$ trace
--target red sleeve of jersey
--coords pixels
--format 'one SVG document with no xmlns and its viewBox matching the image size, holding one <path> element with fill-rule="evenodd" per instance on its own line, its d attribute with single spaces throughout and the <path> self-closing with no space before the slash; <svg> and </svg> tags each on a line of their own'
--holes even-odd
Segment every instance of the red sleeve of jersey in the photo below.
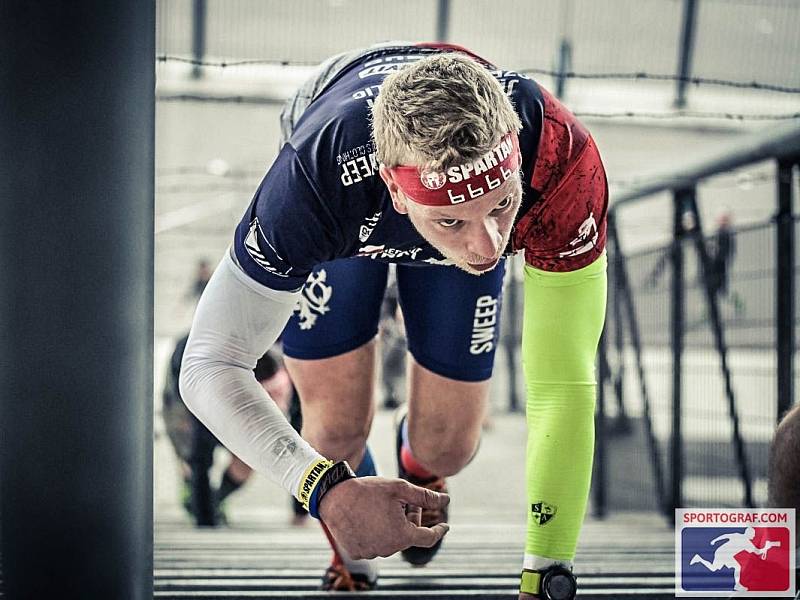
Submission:
<svg viewBox="0 0 800 600">
<path fill-rule="evenodd" d="M 586 129 L 558 100 L 542 89 L 545 112 L 537 156 L 531 179 L 531 187 L 540 194 L 540 198 L 518 222 L 514 235 L 514 248 L 524 250 L 527 263 L 542 270 L 557 272 L 573 271 L 589 265 L 599 257 L 605 248 L 608 189 L 604 168 L 596 145 Z"/>
</svg>

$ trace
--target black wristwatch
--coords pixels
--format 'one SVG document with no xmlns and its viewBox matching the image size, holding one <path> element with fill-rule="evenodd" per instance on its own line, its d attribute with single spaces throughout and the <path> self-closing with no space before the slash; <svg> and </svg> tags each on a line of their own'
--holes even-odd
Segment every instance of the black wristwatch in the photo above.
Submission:
<svg viewBox="0 0 800 600">
<path fill-rule="evenodd" d="M 576 597 L 577 587 L 576 578 L 570 570 L 560 565 L 554 565 L 543 570 L 538 571 L 523 569 L 521 578 L 520 591 L 538 596 L 544 600 L 572 600 Z"/>
</svg>

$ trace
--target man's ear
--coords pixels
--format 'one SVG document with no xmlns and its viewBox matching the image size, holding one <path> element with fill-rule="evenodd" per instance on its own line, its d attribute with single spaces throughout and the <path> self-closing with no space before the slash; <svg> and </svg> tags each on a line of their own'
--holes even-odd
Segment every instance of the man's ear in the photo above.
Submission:
<svg viewBox="0 0 800 600">
<path fill-rule="evenodd" d="M 388 168 L 381 164 L 378 172 L 386 185 L 392 199 L 392 202 L 395 209 L 399 214 L 407 214 L 408 212 L 406 205 L 407 200 L 402 194 L 399 187 L 396 182 L 392 173 Z"/>
</svg>

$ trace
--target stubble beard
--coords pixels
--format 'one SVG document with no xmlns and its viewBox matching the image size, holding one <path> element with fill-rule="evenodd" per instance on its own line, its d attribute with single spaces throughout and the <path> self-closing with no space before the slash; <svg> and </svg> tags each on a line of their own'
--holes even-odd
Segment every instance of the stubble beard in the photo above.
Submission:
<svg viewBox="0 0 800 600">
<path fill-rule="evenodd" d="M 474 269 L 465 258 L 457 257 L 453 256 L 449 251 L 428 239 L 420 230 L 413 217 L 409 214 L 409 219 L 416 230 L 426 241 L 446 259 L 450 261 L 452 265 L 469 274 L 475 276 L 482 276 L 493 272 L 499 266 L 500 258 L 494 268 L 481 271 Z M 504 236 L 500 247 L 504 249 L 507 247 L 513 228 L 512 226 Z"/>
</svg>

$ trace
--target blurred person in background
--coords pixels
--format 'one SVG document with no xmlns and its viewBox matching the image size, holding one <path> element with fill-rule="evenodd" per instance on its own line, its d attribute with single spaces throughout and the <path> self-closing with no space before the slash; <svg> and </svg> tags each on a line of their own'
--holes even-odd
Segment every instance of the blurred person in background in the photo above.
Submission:
<svg viewBox="0 0 800 600">
<path fill-rule="evenodd" d="M 525 75 L 501 69 L 461 47 L 436 44 L 389 44 L 334 56 L 287 102 L 281 117 L 284 146 L 258 188 L 198 306 L 183 363 L 180 385 L 190 409 L 237 455 L 294 494 L 322 524 L 333 546 L 334 558 L 323 579 L 323 589 L 364 590 L 375 587 L 378 574 L 374 558 L 402 551 L 406 561 L 419 566 L 431 561 L 448 529 L 446 479 L 469 463 L 478 447 L 496 348 L 506 254 L 525 252 L 522 354 L 527 393 L 527 533 L 519 598 L 573 598 L 577 587 L 571 568 L 588 498 L 594 445 L 595 355 L 605 315 L 607 182 L 599 153 L 587 129 L 549 93 Z M 399 479 L 378 478 L 367 442 L 374 409 L 376 338 L 389 263 L 395 263 L 409 353 L 408 414 L 397 423 L 396 440 Z M 303 403 L 303 438 L 298 437 L 249 372 L 256 360 L 282 332 L 287 366 Z"/>
<path fill-rule="evenodd" d="M 402 404 L 405 369 L 405 338 L 404 334 L 402 312 L 399 305 L 399 300 L 397 282 L 394 270 L 390 268 L 388 278 L 386 290 L 383 300 L 379 328 L 380 334 L 381 380 L 383 395 L 383 408 L 389 410 L 398 408 Z"/>
<path fill-rule="evenodd" d="M 184 323 L 191 318 L 192 313 L 207 284 L 210 279 L 212 272 L 210 263 L 207 259 L 203 258 L 197 261 L 192 279 L 188 287 L 173 308 L 172 319 L 177 322 Z M 185 329 L 184 325 L 181 329 Z"/>
<path fill-rule="evenodd" d="M 186 295 L 186 300 L 195 300 L 199 299 L 207 284 L 210 279 L 212 272 L 210 264 L 207 259 L 200 259 L 197 264 L 194 278 Z"/>
<path fill-rule="evenodd" d="M 253 470 L 233 453 L 217 487 L 212 489 L 209 473 L 213 465 L 214 454 L 219 442 L 209 430 L 188 411 L 180 395 L 179 389 L 180 367 L 188 338 L 188 334 L 178 341 L 169 361 L 163 393 L 163 415 L 168 437 L 179 459 L 183 482 L 182 495 L 182 505 L 199 527 L 212 527 L 228 522 L 223 502 L 249 479 Z M 287 372 L 280 362 L 280 353 L 273 348 L 259 359 L 254 369 L 255 378 L 299 431 L 301 420 L 298 401 Z M 307 513 L 296 500 L 292 498 L 293 515 L 292 524 L 303 525 Z"/>
<path fill-rule="evenodd" d="M 745 311 L 744 302 L 736 291 L 729 288 L 730 274 L 736 253 L 736 240 L 735 233 L 732 229 L 732 216 L 729 211 L 725 211 L 717 218 L 717 229 L 709 247 L 709 257 L 711 266 L 710 281 L 712 292 L 721 300 L 728 299 L 733 305 L 735 315 L 739 316 Z"/>
<path fill-rule="evenodd" d="M 736 248 L 734 235 L 731 229 L 731 216 L 729 212 L 723 212 L 717 220 L 717 229 L 710 250 L 712 291 L 717 294 L 728 295 L 729 271 L 735 255 Z"/>
</svg>

